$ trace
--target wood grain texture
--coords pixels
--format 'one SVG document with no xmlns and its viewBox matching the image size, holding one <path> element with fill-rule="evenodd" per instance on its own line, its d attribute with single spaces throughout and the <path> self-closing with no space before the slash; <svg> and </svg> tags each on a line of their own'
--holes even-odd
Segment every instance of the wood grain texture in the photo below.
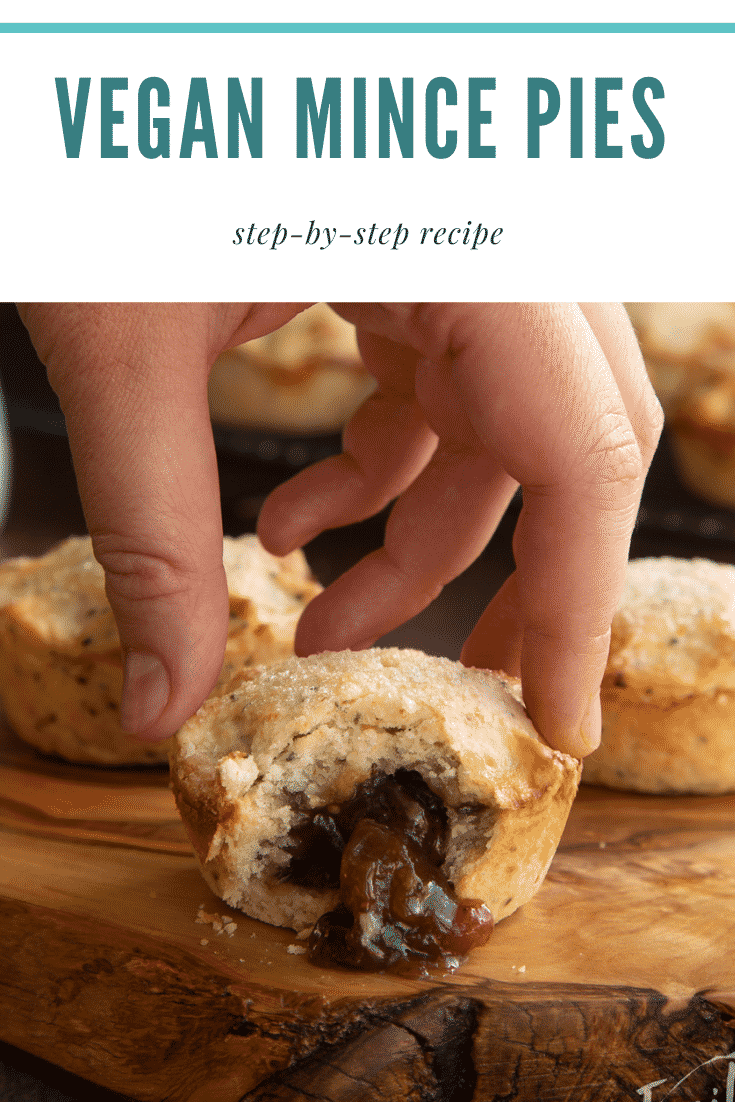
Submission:
<svg viewBox="0 0 735 1102">
<path fill-rule="evenodd" d="M 5 965 L 0 971 L 0 1037 L 98 1083 L 142 1100 L 180 1102 L 411 1100 L 417 1102 L 640 1099 L 643 1085 L 665 1078 L 652 1099 L 724 1102 L 735 1039 L 735 803 L 734 797 L 668 799 L 582 789 L 549 875 L 537 899 L 497 927 L 492 939 L 458 973 L 413 980 L 319 969 L 289 950 L 295 935 L 250 920 L 213 897 L 201 880 L 175 811 L 165 771 L 76 768 L 42 758 L 4 732 L 0 762 L 0 897 Z M 195 920 L 201 904 L 208 913 L 231 917 L 238 926 L 231 937 Z"/>
</svg>

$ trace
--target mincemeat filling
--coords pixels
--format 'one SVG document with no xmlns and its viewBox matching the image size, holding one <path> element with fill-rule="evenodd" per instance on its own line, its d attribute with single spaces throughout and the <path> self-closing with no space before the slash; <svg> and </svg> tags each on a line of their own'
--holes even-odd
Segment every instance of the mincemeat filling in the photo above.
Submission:
<svg viewBox="0 0 735 1102">
<path fill-rule="evenodd" d="M 323 915 L 316 924 L 309 940 L 310 960 L 369 970 L 401 969 L 425 963 L 455 967 L 470 949 L 488 942 L 493 926 L 492 912 L 479 900 L 457 899 L 452 885 L 440 869 L 446 854 L 449 820 L 442 800 L 434 794 L 417 771 L 401 770 L 391 775 L 377 773 L 358 787 L 353 798 L 343 805 L 298 812 L 289 840 L 290 862 L 283 879 L 313 889 L 340 889 L 341 900 L 337 908 Z"/>
</svg>

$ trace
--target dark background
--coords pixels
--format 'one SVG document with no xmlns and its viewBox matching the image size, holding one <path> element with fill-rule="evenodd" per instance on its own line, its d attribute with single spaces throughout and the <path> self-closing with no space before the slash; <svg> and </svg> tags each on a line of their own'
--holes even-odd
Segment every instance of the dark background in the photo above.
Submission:
<svg viewBox="0 0 735 1102">
<path fill-rule="evenodd" d="M 40 553 L 67 536 L 87 531 L 77 492 L 61 411 L 13 305 L 0 303 L 0 373 L 12 443 L 13 483 L 9 512 L 0 542 L 3 557 Z M 631 548 L 632 557 L 652 555 L 701 556 L 735 563 L 735 513 L 704 504 L 680 487 L 664 437 L 651 468 Z M 258 509 L 267 492 L 301 466 L 339 449 L 339 437 L 293 438 L 215 428 L 225 532 L 232 535 L 254 530 Z M 418 648 L 455 659 L 481 611 L 513 568 L 511 538 L 521 499 L 517 496 L 486 550 L 466 572 L 448 586 L 429 608 L 380 642 Z M 123 1098 L 0 1042 L 0 1101 L 5 1102 L 121 1102 Z M 314 572 L 325 585 L 381 543 L 386 513 L 365 522 L 321 535 L 304 549 Z"/>
</svg>

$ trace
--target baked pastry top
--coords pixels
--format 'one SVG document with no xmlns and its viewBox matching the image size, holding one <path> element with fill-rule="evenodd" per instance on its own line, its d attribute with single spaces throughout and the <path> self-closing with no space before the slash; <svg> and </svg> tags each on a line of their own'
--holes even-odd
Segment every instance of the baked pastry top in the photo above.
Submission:
<svg viewBox="0 0 735 1102">
<path fill-rule="evenodd" d="M 116 624 L 105 594 L 104 573 L 94 557 L 89 536 L 72 537 L 39 558 L 15 558 L 0 564 L 0 694 L 7 716 L 19 735 L 42 750 L 75 760 L 108 763 L 166 761 L 167 745 L 147 746 L 120 731 L 118 709 L 122 683 L 122 658 Z M 223 555 L 230 593 L 230 616 L 227 648 L 220 683 L 247 662 L 268 663 L 292 653 L 296 622 L 306 604 L 321 588 L 311 575 L 301 551 L 279 560 L 267 553 L 254 535 L 224 540 Z"/>
<path fill-rule="evenodd" d="M 361 363 L 354 326 L 343 320 L 326 303 L 319 303 L 300 313 L 280 329 L 225 352 L 217 359 L 210 374 L 208 391 L 210 410 L 214 421 L 227 425 L 289 433 L 338 432 L 373 389 L 376 382 Z"/>
<path fill-rule="evenodd" d="M 664 557 L 633 560 L 628 566 L 625 590 L 613 620 L 609 660 L 603 684 L 612 684 L 632 695 L 669 698 L 686 696 L 694 692 L 707 692 L 714 688 L 735 688 L 735 567 L 702 559 L 688 560 Z"/>
<path fill-rule="evenodd" d="M 23 624 L 26 633 L 32 633 L 38 641 L 56 649 L 82 649 L 88 654 L 119 648 L 117 627 L 105 593 L 104 572 L 94 556 L 90 537 L 70 537 L 40 558 L 17 558 L 0 563 L 0 606 L 5 616 Z M 279 559 L 267 553 L 255 536 L 247 535 L 236 539 L 224 537 L 223 557 L 230 595 L 230 637 L 235 638 L 247 625 L 268 627 L 260 633 L 264 647 L 290 653 L 295 623 L 308 600 L 322 590 L 309 571 L 302 553 L 298 551 Z"/>
<path fill-rule="evenodd" d="M 43 556 L 15 558 L 0 563 L 0 606 L 6 614 L 25 622 L 41 641 L 53 647 L 83 646 L 91 652 L 109 649 L 118 643 L 117 628 L 105 595 L 104 572 L 93 556 L 89 537 L 72 537 Z"/>
<path fill-rule="evenodd" d="M 731 303 L 627 303 L 626 307 L 637 334 L 643 355 L 654 386 L 666 412 L 694 386 L 699 385 L 705 377 L 719 375 L 724 382 L 735 370 L 735 304 Z"/>
<path fill-rule="evenodd" d="M 624 593 L 612 623 L 610 655 L 601 688 L 602 736 L 601 746 L 585 759 L 583 781 L 617 788 L 655 793 L 715 793 L 735 790 L 735 567 L 700 559 L 688 560 L 663 557 L 630 561 Z"/>
<path fill-rule="evenodd" d="M 287 371 L 304 371 L 315 365 L 331 361 L 354 363 L 361 361 L 354 326 L 345 321 L 324 303 L 318 303 L 295 316 L 292 320 L 273 332 L 245 343 L 240 348 L 251 360 Z"/>
<path fill-rule="evenodd" d="M 735 303 L 634 303 L 627 306 L 637 332 L 647 369 L 666 416 L 667 433 L 681 480 L 692 491 L 713 504 L 735 508 Z"/>
<path fill-rule="evenodd" d="M 230 617 L 227 648 L 235 659 L 247 649 L 252 664 L 269 663 L 292 653 L 296 624 L 306 604 L 323 589 L 312 575 L 303 552 L 296 550 L 281 558 L 269 554 L 254 534 L 236 538 L 224 537 L 223 556 L 230 598 Z M 223 684 L 231 673 L 226 660 L 219 684 Z"/>
<path fill-rule="evenodd" d="M 577 786 L 581 763 L 550 748 L 537 734 L 521 703 L 518 684 L 504 675 L 472 669 L 413 650 L 371 648 L 364 651 L 327 653 L 302 659 L 293 658 L 267 669 L 246 671 L 222 698 L 209 700 L 175 737 L 171 759 L 174 792 L 208 884 L 228 903 L 266 922 L 300 929 L 313 923 L 338 901 L 334 888 L 320 889 L 289 882 L 291 831 L 307 811 L 339 809 L 371 778 L 414 770 L 445 806 L 449 833 L 442 869 L 459 896 L 483 900 L 496 922 L 511 913 L 539 889 L 557 845 Z"/>
</svg>

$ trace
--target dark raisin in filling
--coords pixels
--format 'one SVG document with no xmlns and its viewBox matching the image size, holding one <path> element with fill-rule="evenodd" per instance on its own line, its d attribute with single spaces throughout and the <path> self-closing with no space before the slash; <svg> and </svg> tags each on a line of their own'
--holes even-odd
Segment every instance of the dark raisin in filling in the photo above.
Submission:
<svg viewBox="0 0 735 1102">
<path fill-rule="evenodd" d="M 416 771 L 401 770 L 391 776 L 376 774 L 359 786 L 353 799 L 341 806 L 300 813 L 291 832 L 290 847 L 292 858 L 285 877 L 291 882 L 310 888 L 340 888 L 341 901 L 336 909 L 323 915 L 314 928 L 309 943 L 311 961 L 374 970 L 438 963 L 453 968 L 469 950 L 488 941 L 494 923 L 489 909 L 479 900 L 457 900 L 451 884 L 441 870 L 448 834 L 447 815 L 443 804 Z"/>
</svg>

